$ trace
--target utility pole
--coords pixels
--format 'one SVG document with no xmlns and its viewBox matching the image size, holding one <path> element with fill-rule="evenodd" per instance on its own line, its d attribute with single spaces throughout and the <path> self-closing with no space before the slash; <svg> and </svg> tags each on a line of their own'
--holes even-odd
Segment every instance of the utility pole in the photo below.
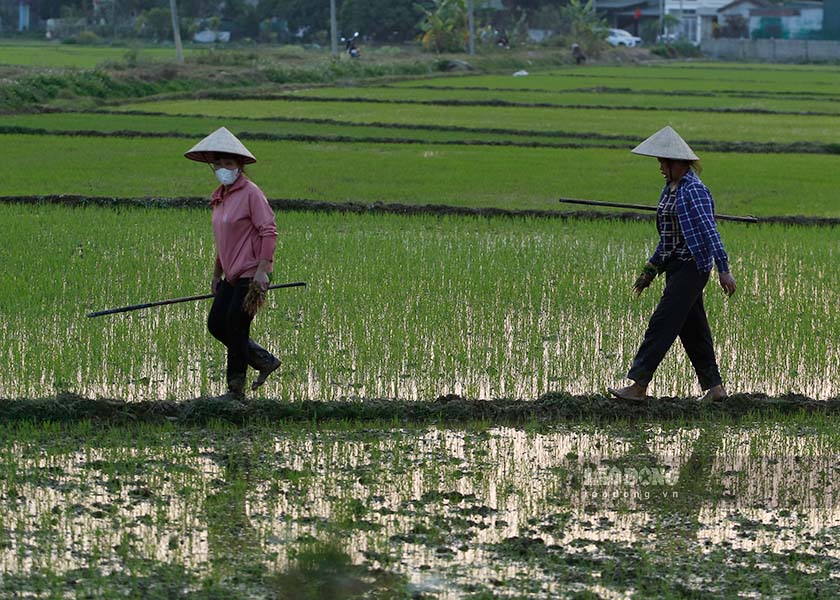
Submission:
<svg viewBox="0 0 840 600">
<path fill-rule="evenodd" d="M 660 36 L 665 34 L 665 19 L 664 21 L 665 14 L 665 0 L 660 0 L 660 17 L 659 28 Z M 657 41 L 659 40 L 654 40 Z"/>
<path fill-rule="evenodd" d="M 170 0 L 170 5 L 174 38 L 176 53 L 176 60 L 178 64 L 183 64 L 183 52 L 179 26 L 178 14 L 177 11 L 176 0 Z"/>
<path fill-rule="evenodd" d="M 336 7 L 336 0 L 330 0 L 330 17 L 331 39 L 331 52 L 334 57 L 338 57 L 338 39 Z"/>
<path fill-rule="evenodd" d="M 469 54 L 474 56 L 475 52 L 475 32 L 474 9 L 474 0 L 467 0 L 468 19 L 469 39 Z"/>
</svg>

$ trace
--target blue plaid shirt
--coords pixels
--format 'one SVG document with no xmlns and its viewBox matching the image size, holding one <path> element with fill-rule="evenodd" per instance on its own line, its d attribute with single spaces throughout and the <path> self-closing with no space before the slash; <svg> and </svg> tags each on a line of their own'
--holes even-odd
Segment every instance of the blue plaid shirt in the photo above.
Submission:
<svg viewBox="0 0 840 600">
<path fill-rule="evenodd" d="M 700 273 L 710 272 L 714 263 L 719 273 L 729 272 L 728 257 L 724 249 L 714 218 L 714 202 L 710 192 L 693 171 L 689 170 L 680 180 L 676 189 L 675 209 L 680 233 Z M 662 206 L 668 199 L 670 188 L 667 183 L 660 197 L 660 206 L 657 211 L 657 227 L 660 233 L 659 243 L 649 262 L 656 266 L 661 266 L 678 248 L 679 238 L 674 236 L 673 227 L 663 233 L 662 225 L 668 216 L 662 213 Z"/>
<path fill-rule="evenodd" d="M 680 260 L 691 260 L 692 256 L 687 246 L 679 224 L 679 218 L 676 210 L 677 190 L 667 185 L 659 203 L 657 213 L 657 226 L 660 236 L 660 251 L 658 257 L 663 263 L 672 258 Z"/>
</svg>

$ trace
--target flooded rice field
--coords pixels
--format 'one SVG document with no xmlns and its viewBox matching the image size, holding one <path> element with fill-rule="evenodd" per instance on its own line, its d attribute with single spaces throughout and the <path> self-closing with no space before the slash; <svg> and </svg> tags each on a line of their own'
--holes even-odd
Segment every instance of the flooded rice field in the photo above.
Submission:
<svg viewBox="0 0 840 600">
<path fill-rule="evenodd" d="M 654 238 L 650 224 L 520 218 L 510 219 L 283 213 L 275 281 L 307 281 L 307 289 L 275 293 L 255 323 L 253 336 L 278 353 L 284 365 L 245 407 L 219 397 L 224 385 L 224 351 L 205 331 L 207 304 L 186 304 L 89 320 L 87 311 L 205 292 L 213 258 L 208 215 L 200 210 L 0 205 L 10 244 L 1 248 L 0 354 L 0 597 L 339 599 L 627 598 L 709 596 L 834 598 L 840 595 L 840 505 L 837 487 L 840 445 L 833 423 L 840 395 L 840 272 L 833 268 L 840 251 L 834 229 L 777 225 L 721 227 L 740 289 L 727 301 L 711 282 L 705 298 L 728 391 L 745 392 L 713 407 L 689 399 L 700 390 L 680 348 L 668 354 L 645 402 L 631 407 L 603 397 L 605 387 L 622 380 L 658 297 L 658 282 L 638 301 L 628 289 Z"/>
<path fill-rule="evenodd" d="M 357 597 L 395 598 L 515 598 L 696 596 L 789 597 L 836 597 L 840 588 L 840 496 L 836 474 L 840 466 L 840 440 L 830 419 L 815 416 L 741 423 L 498 426 L 487 423 L 455 428 L 377 424 L 373 426 L 250 425 L 243 428 L 220 424 L 202 430 L 163 425 L 99 428 L 85 422 L 63 426 L 6 425 L 0 428 L 0 591 L 7 597 L 60 597 L 69 589 L 77 597 L 338 598 Z"/>
<path fill-rule="evenodd" d="M 306 289 L 276 290 L 252 327 L 253 336 L 280 357 L 284 364 L 260 392 L 263 397 L 283 400 L 385 398 L 428 400 L 447 393 L 476 398 L 536 398 L 547 392 L 598 393 L 623 380 L 662 289 L 659 280 L 638 300 L 631 296 L 632 281 L 656 243 L 654 224 L 554 219 L 371 215 L 285 212 L 277 214 L 280 233 L 274 282 L 307 281 Z M 208 212 L 198 209 L 85 208 L 0 204 L 0 222 L 5 223 L 8 245 L 0 250 L 0 275 L 8 284 L 0 287 L 0 398 L 39 398 L 65 392 L 130 400 L 181 400 L 223 393 L 225 350 L 205 331 L 207 301 L 88 319 L 89 311 L 208 292 L 214 254 Z M 713 275 L 705 299 L 723 377 L 729 391 L 777 395 L 792 392 L 823 400 L 840 395 L 840 271 L 836 269 L 840 248 L 836 227 L 721 224 L 739 290 L 732 299 L 725 299 Z M 687 358 L 678 344 L 668 355 L 648 391 L 653 396 L 691 396 L 701 393 Z"/>
<path fill-rule="evenodd" d="M 75 197 L 0 206 L 0 598 L 317 600 L 727 598 L 840 598 L 840 271 L 833 149 L 826 124 L 836 116 L 825 69 L 697 64 L 577 68 L 572 72 L 439 80 L 449 89 L 427 90 L 427 79 L 389 88 L 321 87 L 281 99 L 237 89 L 238 99 L 181 98 L 138 106 L 150 114 L 52 113 L 8 118 L 7 146 L 16 148 L 5 194 L 76 193 Z M 668 354 L 643 401 L 628 403 L 607 397 L 605 388 L 623 380 L 663 286 L 659 279 L 637 300 L 629 289 L 658 239 L 654 223 L 558 218 L 472 216 L 411 206 L 386 215 L 381 202 L 453 203 L 470 210 L 556 208 L 556 196 L 642 201 L 662 183 L 622 148 L 665 123 L 677 126 L 700 151 L 721 212 L 777 216 L 758 225 L 719 223 L 739 292 L 725 300 L 713 275 L 704 298 L 729 399 L 698 403 L 696 377 L 679 346 Z M 224 396 L 225 351 L 205 331 L 206 301 L 90 319 L 90 311 L 208 292 L 214 256 L 209 209 L 173 196 L 205 194 L 213 184 L 206 169 L 173 168 L 188 140 L 228 112 L 261 159 L 254 174 L 269 196 L 328 200 L 327 213 L 305 200 L 277 211 L 278 241 L 274 282 L 306 281 L 307 288 L 271 293 L 252 334 L 283 360 L 268 384 L 243 402 Z M 55 91 L 64 110 L 94 102 Z M 667 112 L 637 110 L 653 99 Z M 196 118 L 162 114 L 173 107 Z"/>
</svg>

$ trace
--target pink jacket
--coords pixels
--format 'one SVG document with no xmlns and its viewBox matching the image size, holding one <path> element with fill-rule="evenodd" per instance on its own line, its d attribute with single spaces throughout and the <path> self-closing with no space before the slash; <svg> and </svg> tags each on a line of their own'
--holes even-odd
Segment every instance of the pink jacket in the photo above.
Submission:
<svg viewBox="0 0 840 600">
<path fill-rule="evenodd" d="M 224 186 L 220 186 L 214 191 L 211 202 L 212 211 L 212 223 L 217 251 L 217 263 L 221 266 L 226 280 L 231 281 L 244 277 L 253 277 L 260 260 L 272 261 L 276 243 L 277 233 L 273 212 L 261 190 L 243 174 L 229 188 L 225 194 Z"/>
</svg>

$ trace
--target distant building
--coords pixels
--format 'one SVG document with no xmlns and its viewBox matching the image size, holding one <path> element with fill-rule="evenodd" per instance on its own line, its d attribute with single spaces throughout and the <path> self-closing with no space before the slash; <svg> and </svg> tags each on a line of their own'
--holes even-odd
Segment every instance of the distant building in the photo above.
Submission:
<svg viewBox="0 0 840 600">
<path fill-rule="evenodd" d="M 42 20 L 41 13 L 40 0 L 0 0 L 0 13 L 4 16 L 0 30 L 21 32 L 28 31 L 42 30 L 44 25 Z"/>
<path fill-rule="evenodd" d="M 729 4 L 733 0 L 665 0 L 665 13 L 679 19 L 679 25 L 670 29 L 667 33 L 695 44 L 699 44 L 702 40 L 714 37 L 715 30 L 719 27 L 719 9 Z"/>
<path fill-rule="evenodd" d="M 717 27 L 713 32 L 712 37 L 734 38 L 737 39 L 750 38 L 750 31 L 749 27 L 750 17 L 750 12 L 757 9 L 774 6 L 768 0 L 735 0 L 717 10 L 718 16 Z"/>
<path fill-rule="evenodd" d="M 789 2 L 781 5 L 762 0 L 665 0 L 665 13 L 674 17 L 679 21 L 678 25 L 670 27 L 666 33 L 672 38 L 683 39 L 695 44 L 714 37 L 797 39 L 803 39 L 823 37 L 823 3 L 814 1 Z M 838 30 L 840 30 L 840 15 L 838 15 Z M 836 1 L 840 13 L 840 0 Z"/>
<path fill-rule="evenodd" d="M 636 36 L 641 37 L 650 29 L 657 30 L 661 11 L 659 0 L 595 0 L 594 4 L 596 12 L 606 20 L 609 27 L 623 29 Z"/>
<path fill-rule="evenodd" d="M 755 38 L 798 39 L 809 39 L 822 37 L 823 20 L 823 6 L 821 2 L 805 1 L 784 4 L 780 6 L 774 6 L 755 8 L 750 11 L 749 23 L 750 37 Z"/>
<path fill-rule="evenodd" d="M 723 17 L 739 16 L 748 20 L 750 15 L 750 10 L 767 7 L 774 6 L 772 3 L 766 0 L 736 0 L 718 9 L 717 14 Z"/>
</svg>

